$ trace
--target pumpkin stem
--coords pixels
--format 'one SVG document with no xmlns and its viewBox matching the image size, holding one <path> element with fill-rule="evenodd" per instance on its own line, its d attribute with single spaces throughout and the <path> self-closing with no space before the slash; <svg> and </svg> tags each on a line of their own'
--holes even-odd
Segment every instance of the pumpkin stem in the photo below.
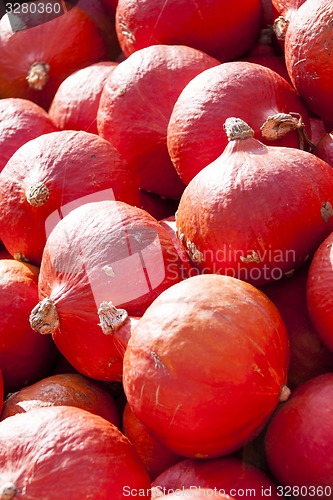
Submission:
<svg viewBox="0 0 333 500">
<path fill-rule="evenodd" d="M 50 298 L 46 297 L 35 306 L 31 312 L 29 319 L 31 328 L 39 333 L 44 334 L 51 334 L 56 331 L 59 327 L 59 318 L 57 309 L 55 304 Z"/>
<path fill-rule="evenodd" d="M 229 141 L 239 139 L 243 140 L 247 138 L 251 138 L 254 136 L 254 132 L 252 128 L 246 123 L 242 120 L 234 117 L 229 117 L 231 118 L 227 118 L 223 126 L 226 132 Z"/>
<path fill-rule="evenodd" d="M 279 398 L 279 402 L 283 402 L 287 401 L 291 393 L 291 390 L 285 385 L 283 385 L 281 389 L 280 395 Z"/>
<path fill-rule="evenodd" d="M 36 183 L 31 185 L 27 191 L 26 192 L 26 198 L 28 202 L 31 206 L 36 207 L 41 206 L 45 204 L 49 198 L 49 190 L 46 185 L 42 182 L 38 182 Z"/>
<path fill-rule="evenodd" d="M 286 35 L 287 30 L 289 25 L 289 21 L 285 18 L 282 16 L 278 16 L 275 20 L 273 24 L 273 30 L 278 40 L 284 40 Z"/>
<path fill-rule="evenodd" d="M 26 79 L 30 88 L 34 90 L 41 91 L 45 86 L 49 78 L 49 72 L 50 68 L 49 64 L 42 62 L 36 62 L 31 65 Z"/>
<path fill-rule="evenodd" d="M 15 485 L 13 483 L 9 482 L 4 484 L 0 487 L 0 500 L 10 500 L 15 497 L 17 493 L 17 489 Z"/>
<path fill-rule="evenodd" d="M 305 149 L 305 142 L 309 145 L 311 151 L 315 146 L 310 140 L 308 136 L 305 131 L 305 126 L 301 114 L 291 112 L 287 114 L 285 113 L 278 113 L 274 115 L 269 116 L 264 123 L 260 128 L 263 137 L 267 140 L 276 140 L 281 138 L 291 131 L 297 130 L 299 137 L 299 148 L 303 150 Z"/>
<path fill-rule="evenodd" d="M 128 312 L 124 309 L 118 309 L 114 306 L 112 302 L 103 301 L 100 305 L 99 310 L 98 308 L 98 313 L 100 320 L 99 326 L 101 326 L 102 330 L 105 335 L 111 334 L 120 328 L 128 318 Z"/>
</svg>

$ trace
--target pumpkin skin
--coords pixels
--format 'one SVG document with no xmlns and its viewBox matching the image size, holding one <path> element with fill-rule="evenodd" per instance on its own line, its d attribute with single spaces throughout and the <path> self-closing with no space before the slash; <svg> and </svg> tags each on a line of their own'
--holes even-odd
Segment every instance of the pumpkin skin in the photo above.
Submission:
<svg viewBox="0 0 333 500">
<path fill-rule="evenodd" d="M 128 404 L 127 402 L 124 408 L 122 424 L 123 432 L 126 435 L 133 445 L 141 458 L 152 481 L 160 474 L 173 465 L 184 458 L 174 453 L 150 436 L 145 427 L 135 415 Z"/>
<path fill-rule="evenodd" d="M 206 499 L 207 497 L 211 497 L 229 500 L 237 497 L 231 497 L 222 493 L 215 491 L 217 490 L 211 489 L 202 488 L 194 489 L 195 488 L 189 489 L 179 489 L 169 494 L 159 496 L 159 498 L 164 498 L 170 500 L 174 500 L 179 499 L 180 494 L 180 490 L 183 497 L 189 498 L 193 498 Z"/>
<path fill-rule="evenodd" d="M 270 421 L 266 435 L 265 449 L 271 472 L 279 484 L 283 485 L 303 487 L 302 497 L 307 499 L 321 497 L 320 491 L 322 487 L 326 498 L 332 498 L 333 478 L 333 440 L 332 429 L 333 373 L 327 373 L 309 380 L 294 390 L 289 400 L 278 408 Z M 317 496 L 312 494 L 318 490 Z M 324 489 L 329 486 L 329 491 Z"/>
<path fill-rule="evenodd" d="M 308 276 L 306 296 L 309 314 L 316 331 L 322 341 L 332 353 L 333 351 L 333 313 L 332 284 L 333 274 L 332 270 L 333 254 L 333 232 L 323 242 L 316 251 L 311 263 Z"/>
<path fill-rule="evenodd" d="M 311 111 L 325 120 L 332 121 L 333 107 L 333 89 L 332 85 L 333 73 L 333 26 L 331 21 L 333 14 L 333 3 L 326 0 L 307 0 L 297 11 L 290 21 L 285 40 L 285 54 L 287 70 L 295 88 Z"/>
<path fill-rule="evenodd" d="M 264 294 L 251 285 L 231 277 L 212 275 L 201 275 L 184 280 L 165 291 L 153 302 L 139 321 L 129 341 L 124 358 L 123 378 L 124 390 L 130 407 L 152 436 L 179 455 L 196 458 L 210 458 L 231 453 L 257 434 L 277 404 L 282 393 L 287 394 L 284 387 L 288 362 L 288 341 L 285 327 L 277 310 Z"/>
<path fill-rule="evenodd" d="M 14 98 L 0 99 L 0 171 L 3 169 L 7 162 L 17 149 L 28 141 L 46 133 L 55 132 L 57 128 L 45 110 L 34 103 L 26 99 Z"/>
<path fill-rule="evenodd" d="M 83 68 L 71 74 L 60 84 L 49 109 L 49 115 L 60 130 L 67 129 L 84 131 L 97 134 L 97 113 L 101 94 L 105 83 L 109 75 L 118 63 L 109 61 L 103 61 Z"/>
<path fill-rule="evenodd" d="M 2 76 L 0 83 L 0 97 L 19 97 L 28 99 L 47 109 L 51 102 L 60 83 L 71 73 L 92 63 L 107 59 L 107 48 L 102 36 L 93 20 L 82 9 L 74 8 L 65 14 L 52 20 L 31 28 L 13 33 L 9 22 L 8 15 L 3 16 L 0 22 L 0 72 Z M 32 64 L 43 63 L 39 67 L 39 78 L 30 73 Z"/>
<path fill-rule="evenodd" d="M 23 388 L 19 391 L 9 395 L 6 399 L 1 416 L 1 420 L 19 413 L 24 413 L 38 408 L 54 406 L 71 406 L 81 408 L 94 414 L 99 415 L 110 422 L 119 427 L 120 423 L 120 415 L 111 394 L 97 382 L 76 373 L 67 373 L 49 376 L 38 381 L 34 384 Z"/>
<path fill-rule="evenodd" d="M 194 76 L 210 67 L 218 65 L 219 61 L 198 50 L 184 46 L 154 45 L 138 51 L 120 63 L 108 77 L 102 93 L 97 120 L 97 127 L 100 135 L 111 143 L 127 161 L 139 179 L 139 185 L 143 189 L 168 198 L 179 198 L 184 188 L 170 160 L 166 145 L 167 125 L 173 106 L 184 87 Z"/>
<path fill-rule="evenodd" d="M 39 281 L 39 294 L 40 302 L 31 316 L 33 328 L 42 333 L 51 333 L 59 350 L 79 372 L 92 378 L 108 381 L 121 381 L 123 355 L 134 324 L 137 320 L 132 316 L 141 316 L 151 302 L 164 290 L 180 280 L 179 257 L 170 237 L 155 219 L 141 209 L 116 201 L 101 201 L 84 205 L 72 211 L 57 224 L 48 239 L 44 250 Z M 49 304 L 54 322 L 42 314 L 45 301 Z"/>
<path fill-rule="evenodd" d="M 185 189 L 178 207 L 176 223 L 180 243 L 189 256 L 195 273 L 213 273 L 226 274 L 252 283 L 257 286 L 279 279 L 298 268 L 314 253 L 318 246 L 333 229 L 333 170 L 329 165 L 310 153 L 292 148 L 267 146 L 252 137 L 253 131 L 240 120 L 232 119 L 226 121 L 226 128 L 231 130 L 229 138 L 239 123 L 242 132 L 231 139 L 221 156 L 196 175 Z"/>
<path fill-rule="evenodd" d="M 0 368 L 0 416 L 2 411 L 3 406 L 4 396 L 4 387 L 2 373 Z"/>
<path fill-rule="evenodd" d="M 324 346 L 315 329 L 310 319 L 306 298 L 306 293 L 309 265 L 303 265 L 294 275 L 272 283 L 262 287 L 262 290 L 277 307 L 283 319 L 286 326 L 290 342 L 290 363 L 288 373 L 288 386 L 291 390 L 310 379 L 333 370 L 333 354 Z"/>
<path fill-rule="evenodd" d="M 143 498 L 150 498 L 150 482 L 146 471 L 134 448 L 117 427 L 101 417 L 79 408 L 62 406 L 36 409 L 10 417 L 0 423 L 0 491 L 3 496 L 5 492 L 16 493 L 16 498 L 42 498 L 46 500 L 58 500 L 60 491 L 63 498 L 78 500 L 85 498 L 111 499 L 118 500 L 123 499 L 123 489 L 126 485 L 131 489 L 141 490 Z"/>
<path fill-rule="evenodd" d="M 300 114 L 305 124 L 305 128 L 309 131 L 308 114 L 305 107 L 295 92 L 285 79 L 270 69 L 254 63 L 243 61 L 234 61 L 208 69 L 197 76 L 183 89 L 173 109 L 168 126 L 167 137 L 168 150 L 173 163 L 182 180 L 186 184 L 203 168 L 216 159 L 224 150 L 228 142 L 223 130 L 223 126 L 226 119 L 233 116 L 243 119 L 255 131 L 255 137 L 267 144 L 299 148 L 299 139 L 297 133 L 293 131 L 281 138 L 273 141 L 264 139 L 260 128 L 269 116 L 279 113 L 288 113 L 293 112 Z M 247 104 L 255 101 L 255 109 Z"/>
<path fill-rule="evenodd" d="M 7 249 L 16 259 L 30 262 L 40 266 L 43 249 L 48 236 L 55 225 L 68 211 L 86 202 L 107 199 L 116 199 L 132 204 L 139 204 L 139 194 L 136 182 L 129 170 L 127 164 L 117 151 L 108 142 L 97 136 L 83 131 L 58 131 L 38 137 L 22 146 L 12 157 L 0 174 L 0 236 Z"/>
<path fill-rule="evenodd" d="M 152 484 L 152 499 L 158 498 L 160 493 L 165 491 L 191 487 L 216 489 L 236 498 L 244 498 L 245 494 L 237 496 L 237 491 L 251 491 L 251 495 L 261 498 L 265 498 L 263 491 L 275 500 L 279 499 L 276 493 L 276 486 L 272 480 L 263 472 L 259 469 L 239 459 L 232 457 L 225 457 L 209 460 L 202 460 L 186 459 L 173 466 L 158 476 Z"/>
<path fill-rule="evenodd" d="M 261 21 L 261 0 L 238 0 L 231 3 L 225 0 L 202 0 L 199 7 L 196 3 L 186 0 L 172 0 L 166 3 L 162 0 L 119 0 L 116 12 L 116 30 L 121 48 L 127 56 L 140 49 L 155 44 L 184 45 L 198 49 L 218 59 L 222 62 L 240 57 L 252 47 L 258 35 Z"/>
<path fill-rule="evenodd" d="M 30 384 L 47 375 L 55 359 L 56 349 L 50 337 L 42 337 L 32 330 L 29 323 L 29 316 L 31 309 L 38 299 L 38 289 L 37 285 L 39 269 L 35 267 L 14 260 L 0 259 L 0 307 L 1 311 L 0 338 L 0 364 L 6 393 L 18 390 L 24 386 Z"/>
</svg>

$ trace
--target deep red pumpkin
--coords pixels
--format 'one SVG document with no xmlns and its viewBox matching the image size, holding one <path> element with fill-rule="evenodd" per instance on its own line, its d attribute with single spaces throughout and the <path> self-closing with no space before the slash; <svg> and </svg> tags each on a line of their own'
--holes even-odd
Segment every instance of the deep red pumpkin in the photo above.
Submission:
<svg viewBox="0 0 333 500">
<path fill-rule="evenodd" d="M 106 45 L 100 32 L 93 20 L 84 11 L 74 8 L 65 14 L 52 20 L 22 31 L 12 32 L 7 14 L 0 20 L 0 97 L 20 97 L 30 99 L 47 110 L 60 83 L 71 73 L 92 63 L 107 59 L 107 52 Z"/>
<path fill-rule="evenodd" d="M 333 411 L 333 373 L 328 373 L 307 381 L 294 391 L 288 401 L 277 410 L 269 424 L 266 436 L 266 452 L 271 472 L 279 484 L 288 487 L 290 495 L 297 496 L 301 493 L 303 498 L 307 499 L 316 498 L 333 498 L 333 429 L 332 425 Z"/>
<path fill-rule="evenodd" d="M 109 75 L 117 65 L 117 62 L 104 61 L 90 65 L 75 72 L 70 75 L 60 84 L 49 109 L 49 115 L 60 130 L 66 129 L 81 130 L 97 134 L 97 113 L 101 94 L 105 83 Z"/>
<path fill-rule="evenodd" d="M 257 286 L 278 279 L 301 266 L 315 251 L 319 245 L 333 229 L 333 170 L 329 165 L 312 154 L 298 149 L 267 146 L 253 137 L 253 130 L 241 120 L 232 117 L 224 124 L 230 141 L 221 156 L 196 175 L 185 189 L 179 204 L 176 221 L 179 240 L 197 272 L 225 274 L 251 282 Z"/>
<path fill-rule="evenodd" d="M 163 473 L 158 476 L 153 483 L 152 494 L 152 499 L 156 500 L 163 491 L 194 487 L 201 488 L 209 488 L 217 490 L 239 499 L 248 497 L 265 498 L 265 495 L 275 500 L 279 498 L 277 494 L 276 486 L 272 480 L 263 472 L 259 469 L 238 459 L 231 457 L 227 457 L 210 460 L 200 460 L 186 459 L 171 467 Z"/>
<path fill-rule="evenodd" d="M 53 132 L 57 130 L 55 125 L 45 110 L 34 103 L 26 99 L 14 98 L 4 98 L 0 100 L 0 171 L 3 169 L 7 162 L 17 149 L 28 141 L 37 137 L 43 134 Z"/>
<path fill-rule="evenodd" d="M 198 49 L 218 59 L 222 62 L 240 57 L 251 48 L 257 38 L 261 21 L 261 0 L 235 0 L 231 3 L 227 0 L 201 0 L 200 4 L 189 0 L 173 0 L 166 2 L 162 0 L 119 0 L 116 12 L 116 29 L 121 48 L 127 56 L 140 49 L 155 44 L 166 44 L 170 45 L 181 44 Z"/>
<path fill-rule="evenodd" d="M 123 355 L 135 320 L 132 316 L 141 316 L 151 302 L 164 290 L 180 280 L 179 257 L 170 237 L 154 218 L 141 209 L 116 201 L 102 201 L 83 205 L 69 213 L 57 224 L 47 240 L 41 265 L 39 284 L 39 303 L 31 315 L 31 325 L 41 333 L 51 333 L 60 351 L 78 371 L 93 378 L 109 381 L 121 380 Z"/>
<path fill-rule="evenodd" d="M 1 420 L 19 413 L 24 413 L 38 408 L 54 406 L 72 406 L 80 408 L 100 416 L 112 423 L 118 427 L 120 426 L 120 416 L 114 400 L 110 393 L 98 382 L 83 376 L 77 373 L 67 373 L 49 376 L 41 379 L 29 386 L 22 388 L 18 392 L 10 394 L 6 399 L 1 416 Z"/>
<path fill-rule="evenodd" d="M 0 334 L 0 364 L 6 393 L 18 390 L 24 386 L 35 382 L 48 374 L 55 359 L 56 350 L 51 338 L 41 336 L 32 330 L 29 323 L 29 317 L 31 309 L 38 299 L 38 290 L 37 286 L 39 269 L 14 260 L 0 259 L 0 309 L 1 313 Z"/>
<path fill-rule="evenodd" d="M 333 370 L 333 354 L 323 344 L 315 330 L 311 322 L 308 311 L 306 297 L 306 289 L 309 267 L 307 263 L 292 276 L 269 284 L 261 289 L 277 307 L 285 323 L 290 341 L 290 364 L 288 372 L 288 387 L 292 390 L 302 383 L 314 377 Z"/>
<path fill-rule="evenodd" d="M 135 415 L 128 404 L 126 403 L 123 413 L 122 428 L 124 433 L 132 443 L 141 458 L 152 481 L 160 474 L 173 465 L 184 458 L 176 454 L 152 437 L 147 431 L 145 427 Z"/>
<path fill-rule="evenodd" d="M 333 130 L 331 133 L 327 133 L 321 138 L 313 152 L 316 156 L 322 159 L 332 166 L 333 168 Z"/>
<path fill-rule="evenodd" d="M 125 488 L 142 492 L 140 498 L 150 498 L 150 481 L 144 467 L 133 446 L 117 427 L 98 415 L 93 414 L 83 409 L 66 406 L 35 409 L 25 413 L 9 417 L 0 423 L 0 498 L 43 498 L 43 500 L 57 500 L 61 497 L 65 499 L 80 500 L 90 498 L 97 498 L 101 500 L 123 500 Z"/>
<path fill-rule="evenodd" d="M 309 110 L 326 120 L 332 121 L 333 109 L 333 22 L 333 3 L 326 0 L 307 0 L 297 11 L 290 21 L 285 40 L 285 56 L 288 73 L 297 91 L 305 102 Z"/>
<path fill-rule="evenodd" d="M 179 198 L 184 188 L 170 160 L 166 145 L 167 126 L 174 105 L 179 95 L 187 83 L 195 76 L 208 68 L 218 65 L 219 61 L 193 48 L 181 46 L 154 45 L 138 51 L 119 64 L 109 76 L 102 92 L 97 120 L 98 133 L 113 145 L 127 161 L 139 179 L 140 188 L 170 198 Z"/>
<path fill-rule="evenodd" d="M 288 360 L 288 342 L 285 327 L 277 310 L 264 294 L 251 285 L 231 277 L 211 275 L 202 275 L 185 280 L 164 291 L 148 308 L 138 323 L 129 341 L 124 358 L 123 383 L 128 402 L 133 412 L 146 427 L 149 433 L 177 454 L 197 458 L 211 458 L 231 453 L 257 434 L 279 401 L 289 391 L 284 387 Z"/>
<path fill-rule="evenodd" d="M 323 242 L 316 251 L 310 266 L 307 285 L 307 301 L 310 317 L 315 328 L 320 338 L 332 353 L 333 351 L 333 298 L 332 294 L 333 272 L 333 232 Z"/>
<path fill-rule="evenodd" d="M 17 259 L 40 265 L 43 250 L 48 236 L 55 225 L 64 215 L 74 208 L 90 201 L 97 201 L 105 199 L 117 199 L 134 205 L 139 203 L 139 194 L 137 185 L 125 161 L 109 142 L 94 134 L 81 131 L 72 131 L 66 130 L 43 135 L 23 145 L 12 157 L 0 174 L 0 237 L 10 253 Z"/>
<path fill-rule="evenodd" d="M 299 138 L 297 132 L 293 131 L 281 138 L 273 141 L 264 139 L 260 129 L 268 117 L 281 113 L 288 113 L 293 112 L 301 116 L 309 133 L 309 126 L 307 112 L 301 101 L 289 84 L 280 76 L 270 69 L 257 64 L 243 61 L 236 61 L 227 63 L 208 69 L 197 76 L 187 85 L 181 93 L 173 109 L 168 126 L 167 141 L 170 156 L 182 180 L 187 184 L 199 171 L 217 158 L 224 150 L 228 142 L 223 130 L 223 125 L 226 119 L 233 116 L 241 118 L 248 123 L 255 132 L 255 137 L 267 143 L 282 146 L 299 147 Z"/>
</svg>

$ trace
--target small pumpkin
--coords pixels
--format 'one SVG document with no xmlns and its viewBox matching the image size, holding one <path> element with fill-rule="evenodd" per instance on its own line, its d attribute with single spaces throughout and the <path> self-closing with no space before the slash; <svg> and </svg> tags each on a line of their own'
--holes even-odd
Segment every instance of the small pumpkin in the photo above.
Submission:
<svg viewBox="0 0 333 500">
<path fill-rule="evenodd" d="M 14 393 L 12 393 L 6 398 L 1 415 L 1 420 L 20 413 L 24 413 L 33 409 L 54 406 L 72 406 L 80 408 L 102 417 L 118 427 L 120 426 L 120 416 L 113 398 L 109 392 L 99 383 L 80 374 L 76 373 L 66 373 L 49 376 L 41 379 L 29 386 L 25 387 Z"/>
<path fill-rule="evenodd" d="M 139 203 L 139 193 L 137 184 L 125 161 L 109 142 L 96 135 L 82 131 L 63 130 L 43 135 L 23 145 L 12 157 L 0 174 L 0 236 L 8 251 L 16 259 L 40 265 L 42 254 L 47 238 L 55 225 L 66 213 L 86 202 L 106 199 L 119 200 L 135 205 Z"/>
<path fill-rule="evenodd" d="M 121 154 L 129 164 L 132 170 L 139 180 L 139 185 L 143 189 L 165 197 L 178 199 L 184 188 L 170 160 L 166 145 L 167 129 L 169 118 L 176 100 L 187 83 L 195 76 L 208 68 L 218 65 L 219 61 L 198 50 L 185 46 L 154 45 L 137 51 L 120 63 L 110 74 L 106 82 L 101 96 L 97 119 L 97 127 L 100 135 L 111 143 Z"/>
<path fill-rule="evenodd" d="M 29 316 L 32 308 L 38 299 L 38 282 L 39 268 L 9 259 L 0 259 L 0 309 L 1 313 L 0 334 L 0 367 L 4 381 L 5 393 L 16 391 L 27 385 L 35 382 L 48 374 L 55 359 L 57 351 L 51 338 L 41 336 L 31 329 L 29 322 Z"/>
<path fill-rule="evenodd" d="M 213 273 L 226 274 L 259 285 L 279 279 L 298 268 L 314 253 L 318 246 L 333 229 L 333 170 L 327 163 L 310 153 L 298 149 L 265 145 L 253 137 L 254 131 L 242 120 L 231 118 L 225 122 L 225 129 L 229 142 L 221 156 L 196 175 L 185 189 L 179 204 L 176 221 L 179 240 L 184 250 L 188 253 L 193 267 L 202 273 Z"/>
<path fill-rule="evenodd" d="M 39 302 L 31 313 L 30 322 L 33 328 L 43 334 L 51 334 L 59 350 L 78 371 L 92 378 L 109 381 L 121 381 L 123 357 L 133 326 L 149 305 L 162 291 L 180 280 L 180 263 L 178 255 L 170 237 L 154 218 L 145 211 L 122 202 L 112 201 L 100 201 L 83 205 L 70 212 L 55 226 L 46 243 L 42 259 L 39 282 Z"/>
<path fill-rule="evenodd" d="M 0 422 L 0 498 L 42 498 L 46 500 L 56 500 L 60 497 L 75 500 L 91 498 L 120 500 L 124 498 L 125 487 L 130 491 L 141 491 L 141 498 L 150 498 L 150 481 L 147 473 L 133 446 L 117 427 L 100 416 L 79 408 L 67 406 L 56 406 L 36 409 L 10 417 Z"/>
<path fill-rule="evenodd" d="M 310 130 L 307 110 L 297 94 L 284 78 L 271 69 L 253 62 L 241 61 L 233 61 L 205 70 L 191 80 L 181 92 L 173 108 L 168 125 L 167 136 L 168 151 L 178 174 L 186 185 L 201 170 L 221 155 L 229 141 L 223 132 L 223 126 L 227 118 L 234 116 L 241 118 L 254 130 L 255 138 L 269 145 L 283 146 L 297 148 L 304 145 L 299 133 L 303 128 L 309 136 Z M 279 116 L 288 120 L 287 124 L 283 121 L 279 123 Z M 255 106 L 248 105 L 255 102 Z"/>
<path fill-rule="evenodd" d="M 280 400 L 288 396 L 289 390 L 285 387 L 289 357 L 287 333 L 281 317 L 276 308 L 263 293 L 251 285 L 231 277 L 210 274 L 192 277 L 172 286 L 157 297 L 139 320 L 133 332 L 124 355 L 123 380 L 125 394 L 132 410 L 153 437 L 179 455 L 195 458 L 211 458 L 229 454 L 257 435 Z"/>
<path fill-rule="evenodd" d="M 82 10 L 76 7 L 66 13 L 51 20 L 46 8 L 38 17 L 39 24 L 24 30 L 13 31 L 7 14 L 3 16 L 0 22 L 0 97 L 19 97 L 29 99 L 47 110 L 60 83 L 71 73 L 92 63 L 107 59 L 107 46 L 97 26 L 90 16 Z M 27 24 L 35 24 L 36 14 L 32 13 L 26 15 L 24 19 Z"/>
<path fill-rule="evenodd" d="M 97 134 L 97 113 L 101 94 L 105 83 L 109 75 L 117 65 L 117 62 L 103 61 L 85 67 L 71 74 L 60 84 L 49 108 L 49 114 L 51 118 L 60 130 L 67 129 L 84 131 Z"/>
<path fill-rule="evenodd" d="M 33 102 L 26 99 L 16 98 L 4 98 L 0 100 L 0 171 L 4 168 L 7 162 L 17 149 L 28 141 L 46 133 L 54 132 L 58 129 L 50 117 L 45 110 Z"/>
<path fill-rule="evenodd" d="M 276 485 L 272 479 L 259 469 L 241 460 L 231 456 L 207 460 L 184 459 L 168 469 L 158 476 L 152 483 L 152 500 L 158 499 L 163 491 L 167 491 L 190 488 L 196 489 L 212 488 L 215 492 L 221 491 L 226 494 L 238 498 L 244 498 L 246 491 L 257 498 L 265 498 L 265 494 L 275 500 L 278 500 Z"/>
<path fill-rule="evenodd" d="M 152 437 L 147 431 L 145 427 L 135 415 L 128 404 L 126 403 L 123 413 L 122 429 L 124 433 L 132 443 L 141 458 L 152 481 L 160 474 L 173 465 L 184 458 L 176 454 Z"/>
</svg>

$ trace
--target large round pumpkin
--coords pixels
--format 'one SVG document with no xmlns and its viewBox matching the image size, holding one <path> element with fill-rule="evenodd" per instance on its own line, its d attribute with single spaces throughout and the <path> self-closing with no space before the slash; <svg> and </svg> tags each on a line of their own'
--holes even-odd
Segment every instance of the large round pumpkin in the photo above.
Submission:
<svg viewBox="0 0 333 500">
<path fill-rule="evenodd" d="M 105 199 L 119 200 L 132 204 L 139 204 L 139 194 L 137 185 L 125 161 L 109 142 L 94 134 L 81 131 L 64 130 L 43 135 L 23 145 L 12 157 L 0 174 L 0 237 L 8 250 L 16 259 L 30 262 L 39 266 L 46 240 L 56 223 L 67 213 L 74 208 L 90 201 L 97 201 Z"/>
<path fill-rule="evenodd" d="M 257 434 L 278 403 L 288 392 L 284 385 L 286 381 L 288 360 L 288 342 L 286 330 L 280 315 L 275 307 L 264 294 L 251 285 L 231 277 L 212 275 L 201 275 L 185 280 L 163 292 L 151 305 L 139 321 L 129 341 L 124 358 L 123 383 L 128 402 L 132 410 L 155 438 L 180 455 L 197 458 L 209 458 L 231 453 Z"/>
<path fill-rule="evenodd" d="M 201 0 L 199 4 L 190 0 L 170 0 L 166 2 L 162 0 L 119 0 L 116 12 L 116 29 L 121 48 L 127 56 L 140 49 L 155 44 L 181 44 L 198 49 L 223 61 L 236 59 L 248 51 L 254 43 L 259 31 L 261 19 L 261 0 L 235 0 L 231 3 L 227 0 Z"/>
<path fill-rule="evenodd" d="M 71 73 L 90 64 L 107 59 L 107 48 L 102 36 L 95 22 L 82 9 L 74 8 L 65 14 L 50 20 L 49 8 L 47 8 L 44 1 L 44 14 L 37 15 L 32 13 L 24 16 L 24 21 L 33 28 L 13 31 L 8 15 L 3 16 L 0 22 L 0 97 L 20 97 L 30 99 L 47 110 L 60 83 Z M 20 16 L 11 16 L 11 22 L 20 22 Z M 36 19 L 40 24 L 34 26 Z"/>
<path fill-rule="evenodd" d="M 103 201 L 82 205 L 65 216 L 55 227 L 48 239 L 44 250 L 39 281 L 39 294 L 40 302 L 31 313 L 31 324 L 39 333 L 52 333 L 56 344 L 61 352 L 78 371 L 93 378 L 112 381 L 121 379 L 123 354 L 132 326 L 133 316 L 141 316 L 153 300 L 164 290 L 180 280 L 180 259 L 169 235 L 152 216 L 140 209 L 118 201 Z"/>
<path fill-rule="evenodd" d="M 261 128 L 268 118 L 280 114 L 294 113 L 303 120 L 308 132 L 310 133 L 307 110 L 291 86 L 285 79 L 270 69 L 261 65 L 244 61 L 233 61 L 205 70 L 188 83 L 179 96 L 172 112 L 168 126 L 167 137 L 168 151 L 178 173 L 186 185 L 203 168 L 218 157 L 224 150 L 228 141 L 223 131 L 223 126 L 227 118 L 234 116 L 241 118 L 253 129 L 256 138 L 268 144 L 298 148 L 300 144 L 298 133 L 294 130 L 283 136 L 284 127 L 277 124 L 269 128 L 268 139 L 263 138 Z"/>
<path fill-rule="evenodd" d="M 315 251 L 318 246 L 333 229 L 333 169 L 326 163 L 310 153 L 292 148 L 267 146 L 253 137 L 253 130 L 241 120 L 233 118 L 226 120 L 225 127 L 229 142 L 222 155 L 196 175 L 186 188 L 179 203 L 176 222 L 180 243 L 188 253 L 196 272 L 227 274 L 258 285 L 276 280 L 300 267 Z"/>
<path fill-rule="evenodd" d="M 56 350 L 52 338 L 41 336 L 31 329 L 29 322 L 30 311 L 38 299 L 38 290 L 37 286 L 39 269 L 35 267 L 14 260 L 0 259 L 0 309 L 1 313 L 0 332 L 0 367 L 4 381 L 5 393 L 19 390 L 24 386 L 32 383 L 47 375 L 55 359 Z"/>
<path fill-rule="evenodd" d="M 17 149 L 25 143 L 43 134 L 56 131 L 56 127 L 52 120 L 45 110 L 34 103 L 26 99 L 16 98 L 4 98 L 0 100 L 0 171 L 4 168 L 7 162 Z"/>
<path fill-rule="evenodd" d="M 174 169 L 167 150 L 166 141 L 168 121 L 174 105 L 179 95 L 187 83 L 195 76 L 206 69 L 219 64 L 217 60 L 198 50 L 185 46 L 154 45 L 136 52 L 122 62 L 110 73 L 103 90 L 101 97 L 97 120 L 99 134 L 110 142 L 122 154 L 138 177 L 141 188 L 167 197 L 178 198 L 183 190 L 184 186 Z"/>
<path fill-rule="evenodd" d="M 287 69 L 291 79 L 297 91 L 303 99 L 310 110 L 325 120 L 332 121 L 333 107 L 333 88 L 332 84 L 333 74 L 333 3 L 326 0 L 306 0 L 299 8 L 290 21 L 285 40 L 285 54 Z"/>
<path fill-rule="evenodd" d="M 24 413 L 38 408 L 54 406 L 74 406 L 91 412 L 100 416 L 119 427 L 120 423 L 120 416 L 114 400 L 111 394 L 98 382 L 77 373 L 64 373 L 50 376 L 41 379 L 29 386 L 23 388 L 7 397 L 1 415 L 1 420 L 20 413 Z"/>
<path fill-rule="evenodd" d="M 0 423 L 0 499 L 22 498 L 52 500 L 64 499 L 81 500 L 91 498 L 97 498 L 101 500 L 123 500 L 125 491 L 141 491 L 141 498 L 150 498 L 150 481 L 146 471 L 134 448 L 117 427 L 101 417 L 79 408 L 60 406 L 35 409 L 25 413 L 9 417 Z"/>
</svg>

